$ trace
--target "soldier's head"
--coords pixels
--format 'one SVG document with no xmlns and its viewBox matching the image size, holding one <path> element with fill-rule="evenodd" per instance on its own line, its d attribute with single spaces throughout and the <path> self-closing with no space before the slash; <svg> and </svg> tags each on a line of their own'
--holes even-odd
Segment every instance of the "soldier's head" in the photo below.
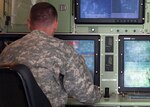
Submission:
<svg viewBox="0 0 150 107">
<path fill-rule="evenodd" d="M 28 22 L 28 26 L 31 31 L 34 30 L 42 30 L 49 34 L 54 33 L 57 28 L 58 22 L 58 15 L 56 10 L 54 6 L 47 2 L 38 2 L 40 3 L 35 3 L 37 4 L 33 5 L 30 11 L 30 16 Z"/>
</svg>

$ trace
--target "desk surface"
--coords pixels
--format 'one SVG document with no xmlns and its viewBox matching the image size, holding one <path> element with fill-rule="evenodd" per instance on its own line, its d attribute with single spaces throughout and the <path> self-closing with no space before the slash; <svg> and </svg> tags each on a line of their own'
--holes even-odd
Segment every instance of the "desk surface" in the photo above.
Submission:
<svg viewBox="0 0 150 107">
<path fill-rule="evenodd" d="M 106 98 L 102 97 L 100 101 L 101 102 L 99 102 L 93 105 L 96 106 L 150 106 L 150 99 L 132 99 L 127 96 L 128 95 L 124 96 L 114 94 L 112 95 L 108 98 Z M 84 105 L 78 102 L 73 99 L 69 99 L 68 104 L 71 105 Z"/>
</svg>

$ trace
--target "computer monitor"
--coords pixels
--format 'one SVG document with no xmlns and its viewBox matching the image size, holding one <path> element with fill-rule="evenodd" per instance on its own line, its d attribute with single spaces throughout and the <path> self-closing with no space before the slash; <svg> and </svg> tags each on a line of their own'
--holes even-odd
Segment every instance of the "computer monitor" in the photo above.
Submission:
<svg viewBox="0 0 150 107">
<path fill-rule="evenodd" d="M 119 68 L 118 74 L 119 92 L 125 92 L 123 93 L 130 92 L 150 92 L 150 35 L 120 35 L 119 38 L 119 60 L 118 64 Z"/>
<path fill-rule="evenodd" d="M 75 0 L 75 22 L 78 24 L 143 24 L 144 22 L 144 5 L 145 1 L 143 0 Z"/>
<path fill-rule="evenodd" d="M 12 42 L 24 36 L 26 33 L 0 33 L 0 54 L 4 48 Z"/>
<path fill-rule="evenodd" d="M 55 34 L 55 37 L 66 41 L 69 45 L 72 45 L 75 50 L 85 58 L 86 64 L 89 69 L 89 70 L 93 76 L 94 82 L 95 85 L 100 86 L 100 35 L 86 35 L 70 34 Z M 0 54 L 1 52 L 5 47 L 5 46 L 18 39 L 24 36 L 26 34 L 24 33 L 8 33 L 4 34 L 0 34 Z"/>
<path fill-rule="evenodd" d="M 77 52 L 78 53 L 84 57 L 86 64 L 89 70 L 93 76 L 94 82 L 95 85 L 100 86 L 100 35 L 90 35 L 86 34 L 88 35 L 82 34 L 83 35 L 75 34 L 55 34 L 55 38 L 56 37 L 60 39 L 65 40 L 67 44 L 71 45 Z"/>
</svg>

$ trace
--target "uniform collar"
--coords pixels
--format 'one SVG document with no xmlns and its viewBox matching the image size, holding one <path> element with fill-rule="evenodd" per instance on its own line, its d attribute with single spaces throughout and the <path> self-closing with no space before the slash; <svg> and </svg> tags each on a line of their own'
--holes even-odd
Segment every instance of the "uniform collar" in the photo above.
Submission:
<svg viewBox="0 0 150 107">
<path fill-rule="evenodd" d="M 42 37 L 41 36 L 45 38 L 52 38 L 53 36 L 47 34 L 46 32 L 38 30 L 33 30 L 31 33 L 34 35 L 38 36 Z"/>
</svg>

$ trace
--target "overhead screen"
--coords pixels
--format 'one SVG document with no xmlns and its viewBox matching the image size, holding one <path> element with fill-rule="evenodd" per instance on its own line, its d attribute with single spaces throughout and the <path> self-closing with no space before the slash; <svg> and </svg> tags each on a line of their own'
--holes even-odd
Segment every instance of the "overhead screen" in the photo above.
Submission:
<svg viewBox="0 0 150 107">
<path fill-rule="evenodd" d="M 123 35 L 118 38 L 120 39 L 119 46 L 119 81 L 118 79 L 119 85 L 119 91 L 122 92 L 150 92 L 150 35 L 134 35 L 136 36 L 128 35 Z"/>
<path fill-rule="evenodd" d="M 99 23 L 106 24 L 137 24 L 144 23 L 144 0 L 76 0 L 75 7 L 76 7 L 75 10 L 76 11 L 75 16 L 75 21 L 76 23 L 87 24 L 95 24 Z"/>
</svg>

